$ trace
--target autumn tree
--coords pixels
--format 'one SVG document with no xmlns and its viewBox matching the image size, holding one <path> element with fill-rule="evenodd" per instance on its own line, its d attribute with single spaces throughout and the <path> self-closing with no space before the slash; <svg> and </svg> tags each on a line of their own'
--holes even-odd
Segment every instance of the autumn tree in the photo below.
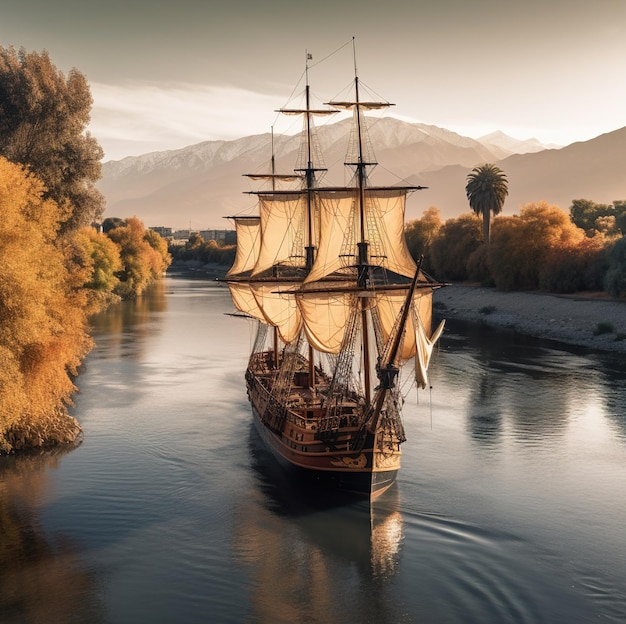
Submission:
<svg viewBox="0 0 626 624">
<path fill-rule="evenodd" d="M 84 227 L 77 231 L 66 244 L 69 249 L 65 256 L 72 256 L 68 261 L 76 280 L 77 286 L 86 290 L 87 300 L 87 313 L 97 312 L 111 304 L 119 301 L 120 297 L 116 294 L 120 281 L 118 275 L 122 268 L 119 248 L 106 234 L 99 232 L 92 227 Z"/>
<path fill-rule="evenodd" d="M 500 217 L 494 221 L 490 251 L 490 265 L 493 278 L 497 287 L 504 290 L 531 290 L 545 287 L 544 276 L 551 268 L 557 253 L 566 255 L 579 246 L 585 236 L 584 231 L 573 223 L 566 212 L 557 206 L 552 206 L 543 201 L 521 207 L 520 214 L 509 217 Z"/>
<path fill-rule="evenodd" d="M 71 379 L 92 344 L 87 332 L 83 292 L 76 288 L 72 277 L 67 269 L 63 252 L 56 244 L 63 213 L 52 199 L 46 198 L 43 184 L 21 166 L 0 157 L 0 451 L 6 452 L 15 449 L 73 441 L 80 432 L 79 424 L 67 413 L 66 408 L 75 389 Z"/>
<path fill-rule="evenodd" d="M 156 249 L 152 246 L 156 237 L 162 238 L 155 232 L 147 233 L 142 221 L 136 217 L 132 217 L 125 220 L 123 225 L 119 225 L 109 231 L 107 235 L 119 248 L 122 267 L 118 274 L 120 281 L 117 292 L 124 298 L 130 298 L 141 294 L 152 281 L 162 276 L 169 264 L 169 256 L 165 247 L 165 258 L 162 249 Z"/>
<path fill-rule="evenodd" d="M 448 219 L 440 229 L 437 237 L 432 243 L 430 252 L 434 271 L 438 279 L 461 281 L 468 280 L 467 262 L 469 257 L 481 246 L 481 221 L 477 215 L 470 213 L 462 215 L 455 219 Z"/>
<path fill-rule="evenodd" d="M 483 220 L 483 240 L 487 246 L 490 241 L 490 228 L 491 216 L 497 216 L 502 210 L 505 199 L 508 194 L 508 182 L 505 173 L 494 164 L 487 163 L 474 168 L 467 177 L 466 193 L 471 209 Z"/>
<path fill-rule="evenodd" d="M 78 70 L 72 68 L 66 76 L 54 66 L 46 52 L 27 52 L 24 48 L 0 47 L 0 154 L 11 161 L 26 166 L 45 186 L 43 197 L 52 199 L 59 205 L 62 231 L 71 230 L 99 219 L 104 209 L 104 198 L 94 185 L 101 176 L 102 148 L 86 129 L 89 122 L 92 99 L 86 79 Z"/>
<path fill-rule="evenodd" d="M 424 267 L 427 269 L 432 269 L 432 260 L 430 256 L 431 247 L 439 232 L 443 224 L 440 215 L 439 209 L 435 207 L 431 207 L 423 213 L 422 218 L 413 220 L 407 223 L 405 227 L 405 236 L 409 250 L 416 261 L 422 254 L 424 257 Z"/>
<path fill-rule="evenodd" d="M 152 249 L 158 253 L 161 259 L 161 263 L 156 270 L 158 272 L 157 277 L 163 273 L 170 264 L 172 259 L 170 254 L 169 254 L 167 241 L 161 237 L 158 233 L 153 230 L 149 229 L 144 232 L 144 240 L 149 244 Z"/>
<path fill-rule="evenodd" d="M 226 244 L 213 240 L 205 241 L 199 233 L 192 233 L 184 246 L 174 246 L 169 249 L 172 256 L 178 260 L 187 261 L 196 261 L 204 264 L 213 263 L 225 266 L 231 266 L 235 260 L 236 245 L 230 244 Z"/>
</svg>

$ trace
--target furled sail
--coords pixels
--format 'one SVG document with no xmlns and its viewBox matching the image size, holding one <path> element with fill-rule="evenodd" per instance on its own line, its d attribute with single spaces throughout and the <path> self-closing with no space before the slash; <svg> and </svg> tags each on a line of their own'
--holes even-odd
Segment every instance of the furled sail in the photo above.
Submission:
<svg viewBox="0 0 626 624">
<path fill-rule="evenodd" d="M 433 348 L 444 329 L 445 322 L 443 319 L 433 334 L 430 338 L 426 334 L 425 329 L 422 325 L 418 323 L 416 334 L 417 352 L 415 359 L 415 378 L 418 385 L 424 390 L 428 384 L 428 368 Z"/>
<path fill-rule="evenodd" d="M 357 244 L 361 236 L 361 212 L 358 208 L 359 195 L 357 189 L 345 190 L 320 190 L 318 194 L 320 202 L 320 232 L 319 247 L 315 263 L 305 281 L 310 282 L 317 281 L 347 266 L 354 266 L 357 261 Z M 365 239 L 370 243 L 370 264 L 384 267 L 388 270 L 407 277 L 412 277 L 416 269 L 415 263 L 408 249 L 404 235 L 404 220 L 406 188 L 365 188 L 364 193 L 365 205 L 363 210 Z"/>
<path fill-rule="evenodd" d="M 253 269 L 257 262 L 260 246 L 260 218 L 257 216 L 248 216 L 246 217 L 233 217 L 237 239 L 237 244 L 235 261 L 225 277 L 229 277 L 250 271 Z"/>
</svg>

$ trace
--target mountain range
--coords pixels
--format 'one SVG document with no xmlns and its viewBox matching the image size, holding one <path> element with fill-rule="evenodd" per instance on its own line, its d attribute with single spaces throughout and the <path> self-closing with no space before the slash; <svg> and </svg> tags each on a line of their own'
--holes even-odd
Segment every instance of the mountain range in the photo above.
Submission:
<svg viewBox="0 0 626 624">
<path fill-rule="evenodd" d="M 496 163 L 507 175 L 510 190 L 503 209 L 504 215 L 517 213 L 521 205 L 542 200 L 568 210 L 573 199 L 586 198 L 601 204 L 626 199 L 626 127 L 585 141 L 558 148 L 543 145 L 535 139 L 520 141 L 499 132 L 473 139 L 433 125 L 410 123 L 391 117 L 375 120 L 369 130 L 369 144 L 374 145 L 377 165 L 371 177 L 372 184 L 419 184 L 428 188 L 412 194 L 407 205 L 407 220 L 420 217 L 425 209 L 434 206 L 440 209 L 442 218 L 451 218 L 469 210 L 465 192 L 466 176 L 474 166 L 487 162 Z M 222 217 L 254 211 L 255 199 L 249 192 L 260 188 L 242 174 L 267 172 L 270 168 L 272 136 L 268 133 L 227 141 L 206 141 L 180 149 L 157 152 L 103 163 L 103 176 L 98 185 L 108 201 L 104 217 L 138 217 L 148 226 L 167 226 L 176 229 L 223 229 L 232 227 Z M 320 185 L 346 184 L 345 161 L 351 119 L 317 128 L 318 143 L 324 146 L 324 161 L 328 171 Z M 277 172 L 291 172 L 297 159 L 300 142 L 300 136 L 280 135 L 273 138 Z"/>
</svg>

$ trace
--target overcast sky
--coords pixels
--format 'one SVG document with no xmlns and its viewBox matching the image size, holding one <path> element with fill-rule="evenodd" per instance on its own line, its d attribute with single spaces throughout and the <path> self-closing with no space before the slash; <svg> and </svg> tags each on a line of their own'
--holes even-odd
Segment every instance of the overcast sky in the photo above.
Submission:
<svg viewBox="0 0 626 624">
<path fill-rule="evenodd" d="M 437 125 L 475 138 L 498 129 L 520 139 L 535 137 L 545 143 L 565 145 L 626 126 L 626 0 L 319 0 L 223 0 L 145 0 L 0 0 L 0 45 L 48 52 L 54 64 L 65 73 L 74 66 L 88 78 L 94 99 L 90 129 L 105 150 L 105 161 L 157 150 L 174 149 L 207 140 L 226 139 L 267 132 L 276 121 L 275 109 L 284 105 L 301 77 L 307 51 L 313 55 L 310 76 L 311 88 L 323 100 L 335 97 L 352 79 L 352 48 L 346 44 L 355 36 L 360 81 L 394 104 L 393 114 L 408 120 Z"/>
</svg>

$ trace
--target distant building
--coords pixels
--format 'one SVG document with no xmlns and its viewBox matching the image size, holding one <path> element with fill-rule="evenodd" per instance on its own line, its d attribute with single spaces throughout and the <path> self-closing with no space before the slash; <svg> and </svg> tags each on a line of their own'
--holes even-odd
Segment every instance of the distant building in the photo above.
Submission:
<svg viewBox="0 0 626 624">
<path fill-rule="evenodd" d="M 212 240 L 217 242 L 222 245 L 231 245 L 236 244 L 236 235 L 235 230 L 217 230 L 219 229 L 195 230 L 186 229 L 178 230 L 173 230 L 172 228 L 161 226 L 148 228 L 159 233 L 162 237 L 174 242 L 179 241 L 187 242 L 192 235 L 199 235 L 204 241 L 208 241 Z"/>
<path fill-rule="evenodd" d="M 175 240 L 188 240 L 190 236 L 193 232 L 190 230 L 177 230 L 173 231 L 172 236 Z"/>
<path fill-rule="evenodd" d="M 206 241 L 213 240 L 220 243 L 225 244 L 234 244 L 236 240 L 234 234 L 235 234 L 234 230 L 224 230 L 213 229 L 209 230 L 201 230 L 199 233 L 202 238 Z"/>
<path fill-rule="evenodd" d="M 154 227 L 150 227 L 149 229 L 156 232 L 158 234 L 163 238 L 168 238 L 172 237 L 172 233 L 173 231 L 171 227 L 160 226 L 156 226 Z"/>
</svg>

